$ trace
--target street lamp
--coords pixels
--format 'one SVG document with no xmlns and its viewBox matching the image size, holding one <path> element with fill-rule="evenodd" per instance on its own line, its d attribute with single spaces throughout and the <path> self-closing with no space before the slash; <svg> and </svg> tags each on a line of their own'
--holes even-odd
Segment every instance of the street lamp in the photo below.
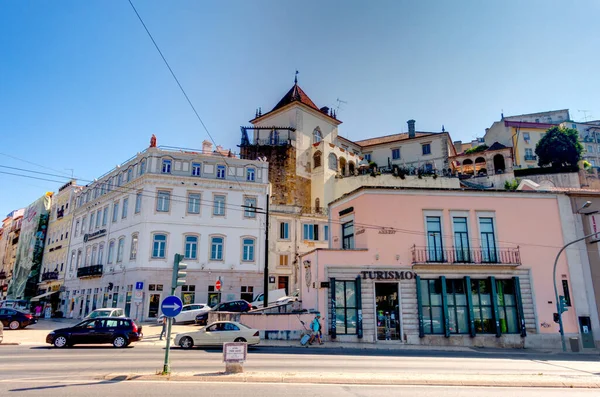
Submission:
<svg viewBox="0 0 600 397">
<path fill-rule="evenodd" d="M 553 272 L 553 280 L 555 296 L 557 312 L 558 316 L 559 330 L 561 337 L 562 350 L 566 353 L 566 344 L 564 336 L 564 331 L 562 319 L 562 312 L 567 310 L 564 307 L 564 296 L 559 297 L 556 282 L 556 270 L 558 261 L 561 254 L 567 247 L 581 241 L 596 235 L 600 232 L 596 232 L 587 235 L 583 237 L 570 242 L 561 248 L 557 255 L 554 263 Z M 577 215 L 582 210 L 588 208 L 592 204 L 591 201 L 586 201 L 581 208 L 576 211 Z"/>
</svg>

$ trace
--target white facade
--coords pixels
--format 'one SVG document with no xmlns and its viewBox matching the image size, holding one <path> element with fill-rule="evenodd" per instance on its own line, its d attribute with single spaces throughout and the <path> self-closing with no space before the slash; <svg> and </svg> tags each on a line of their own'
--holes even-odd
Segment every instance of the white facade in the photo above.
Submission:
<svg viewBox="0 0 600 397">
<path fill-rule="evenodd" d="M 159 305 L 163 298 L 170 295 L 174 254 L 183 254 L 188 267 L 187 283 L 175 292 L 187 303 L 210 303 L 242 298 L 248 300 L 263 289 L 264 243 L 264 215 L 242 207 L 243 205 L 265 208 L 268 189 L 268 166 L 265 162 L 243 160 L 214 154 L 164 150 L 151 147 L 85 188 L 78 197 L 73 223 L 69 265 L 66 277 L 64 299 L 66 303 L 65 313 L 70 317 L 80 317 L 97 307 L 122 307 L 132 317 L 143 320 L 160 315 Z M 140 294 L 141 300 L 136 305 L 136 283 L 144 283 Z M 214 291 L 215 282 L 220 276 L 223 287 L 220 293 Z"/>
</svg>

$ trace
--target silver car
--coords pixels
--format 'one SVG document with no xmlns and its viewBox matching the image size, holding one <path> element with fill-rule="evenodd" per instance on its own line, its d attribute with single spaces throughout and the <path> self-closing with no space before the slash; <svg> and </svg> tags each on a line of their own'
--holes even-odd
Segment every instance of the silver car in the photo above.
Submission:
<svg viewBox="0 0 600 397">
<path fill-rule="evenodd" d="M 100 308 L 102 309 L 97 309 L 93 311 L 84 318 L 87 319 L 93 319 L 99 317 L 125 317 L 125 314 L 123 309 L 119 308 Z"/>
</svg>

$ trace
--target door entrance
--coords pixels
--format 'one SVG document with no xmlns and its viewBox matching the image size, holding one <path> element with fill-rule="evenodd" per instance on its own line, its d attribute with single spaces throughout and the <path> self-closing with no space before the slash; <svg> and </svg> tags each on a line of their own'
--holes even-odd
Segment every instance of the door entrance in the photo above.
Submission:
<svg viewBox="0 0 600 397">
<path fill-rule="evenodd" d="M 594 338 L 591 326 L 591 322 L 590 317 L 579 317 L 580 331 L 582 340 L 582 344 L 583 348 L 595 348 Z"/>
<path fill-rule="evenodd" d="M 376 305 L 377 327 L 377 340 L 401 340 L 400 318 L 399 314 L 398 283 L 375 283 Z"/>
<path fill-rule="evenodd" d="M 160 303 L 160 294 L 152 294 L 150 295 L 149 308 L 148 317 L 151 318 L 156 318 L 158 315 Z"/>
<path fill-rule="evenodd" d="M 287 276 L 279 276 L 278 279 L 278 289 L 285 289 L 286 295 L 290 294 L 289 293 L 288 289 L 289 281 L 289 277 Z"/>
</svg>

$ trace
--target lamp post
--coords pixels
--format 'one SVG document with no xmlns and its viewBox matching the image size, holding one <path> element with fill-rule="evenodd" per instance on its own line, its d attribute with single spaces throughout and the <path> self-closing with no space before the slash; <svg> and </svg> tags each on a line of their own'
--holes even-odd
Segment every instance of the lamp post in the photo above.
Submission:
<svg viewBox="0 0 600 397">
<path fill-rule="evenodd" d="M 564 330 L 563 326 L 562 317 L 563 308 L 559 298 L 558 291 L 556 283 L 556 270 L 558 261 L 561 254 L 566 248 L 576 243 L 596 235 L 600 232 L 596 232 L 587 235 L 583 237 L 570 242 L 562 247 L 558 253 L 555 260 L 553 270 L 553 280 L 555 296 L 557 312 L 558 316 L 559 330 L 561 337 L 562 350 L 566 353 L 566 344 L 564 336 Z M 577 215 L 582 210 L 589 207 L 592 203 L 590 201 L 586 201 L 582 207 L 576 211 Z"/>
</svg>

